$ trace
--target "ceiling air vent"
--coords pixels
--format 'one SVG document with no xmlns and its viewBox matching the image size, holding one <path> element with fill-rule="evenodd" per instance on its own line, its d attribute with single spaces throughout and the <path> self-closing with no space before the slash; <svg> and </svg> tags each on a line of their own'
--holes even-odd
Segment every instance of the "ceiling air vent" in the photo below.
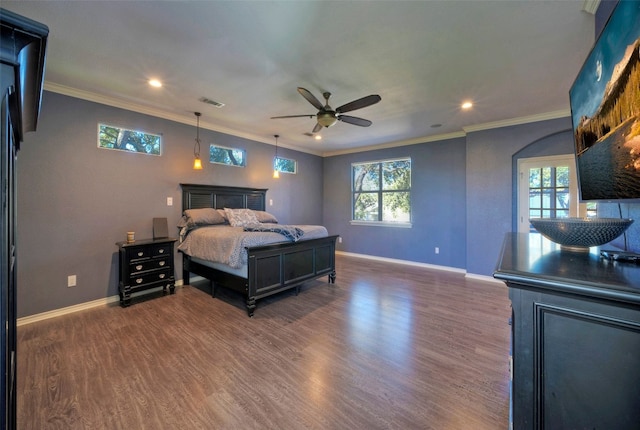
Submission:
<svg viewBox="0 0 640 430">
<path fill-rule="evenodd" d="M 225 104 L 209 99 L 205 97 L 202 97 L 198 100 L 204 103 L 212 105 L 218 108 L 221 108 L 225 106 Z"/>
</svg>

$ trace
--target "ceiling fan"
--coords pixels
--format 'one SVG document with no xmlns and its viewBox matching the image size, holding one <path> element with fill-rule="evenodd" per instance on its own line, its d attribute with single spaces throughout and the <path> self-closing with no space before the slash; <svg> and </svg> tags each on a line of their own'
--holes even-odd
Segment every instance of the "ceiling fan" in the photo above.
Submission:
<svg viewBox="0 0 640 430">
<path fill-rule="evenodd" d="M 350 102 L 339 107 L 334 110 L 330 107 L 328 102 L 331 95 L 328 91 L 323 93 L 325 101 L 324 106 L 311 92 L 304 88 L 298 86 L 297 91 L 319 111 L 315 115 L 317 119 L 317 123 L 311 133 L 316 133 L 324 127 L 329 127 L 339 121 L 363 127 L 367 127 L 371 125 L 371 121 L 361 118 L 347 115 L 343 115 L 343 113 L 363 108 L 378 103 L 382 98 L 378 95 L 370 95 Z M 304 115 L 295 115 L 271 117 L 271 119 L 306 117 L 313 118 L 315 114 L 306 114 Z"/>
</svg>

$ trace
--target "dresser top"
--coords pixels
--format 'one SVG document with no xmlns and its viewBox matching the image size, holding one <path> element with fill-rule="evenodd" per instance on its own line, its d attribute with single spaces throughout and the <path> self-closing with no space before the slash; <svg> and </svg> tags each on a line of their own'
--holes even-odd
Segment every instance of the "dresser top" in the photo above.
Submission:
<svg viewBox="0 0 640 430">
<path fill-rule="evenodd" d="M 533 289 L 591 297 L 603 298 L 640 305 L 640 265 L 632 262 L 621 262 L 611 261 L 600 256 L 600 250 L 613 248 L 606 246 L 590 248 L 589 252 L 574 252 L 561 250 L 560 246 L 546 239 L 537 233 L 508 233 L 505 238 L 501 254 L 494 274 L 495 278 L 508 282 L 511 288 Z"/>
</svg>

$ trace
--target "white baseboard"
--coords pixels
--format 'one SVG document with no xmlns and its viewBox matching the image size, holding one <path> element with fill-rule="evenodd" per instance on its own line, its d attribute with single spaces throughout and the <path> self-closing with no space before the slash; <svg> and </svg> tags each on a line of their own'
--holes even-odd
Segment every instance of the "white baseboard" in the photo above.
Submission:
<svg viewBox="0 0 640 430">
<path fill-rule="evenodd" d="M 108 306 L 113 304 L 119 302 L 119 296 L 115 295 L 109 297 L 54 310 L 41 313 L 17 319 L 17 327 L 40 321 L 80 311 L 102 306 Z M 341 251 L 336 251 L 336 254 L 366 259 L 401 264 L 430 269 L 447 271 L 464 274 L 466 277 L 477 280 L 496 283 L 504 285 L 503 282 L 492 277 L 488 276 L 467 273 L 465 269 L 456 268 L 448 266 L 436 265 L 405 260 L 374 256 L 364 254 L 352 253 Z M 155 288 L 131 294 L 134 297 L 156 291 L 160 291 L 161 287 Z M 199 281 L 205 279 L 199 276 L 191 276 L 191 282 Z M 176 287 L 181 287 L 183 283 L 182 279 L 175 282 Z"/>
<path fill-rule="evenodd" d="M 24 325 L 76 312 L 102 306 L 108 306 L 113 304 L 119 302 L 119 295 L 112 296 L 62 308 L 25 317 L 18 318 L 16 323 L 18 327 Z M 158 287 L 131 294 L 131 298 L 135 297 L 153 292 L 161 291 L 163 287 Z M 177 280 L 174 286 L 179 287 L 183 285 L 183 280 Z"/>
<path fill-rule="evenodd" d="M 476 280 L 497 283 L 504 285 L 505 283 L 490 276 L 469 273 L 464 269 L 456 268 L 448 266 L 436 265 L 405 260 L 374 256 L 365 254 L 352 253 L 341 251 L 336 251 L 336 254 L 338 254 L 352 257 L 368 259 L 380 261 L 408 265 L 430 269 L 447 271 L 464 274 L 468 278 Z"/>
<path fill-rule="evenodd" d="M 399 259 L 395 259 L 370 255 L 353 253 L 341 251 L 336 251 L 336 254 L 359 258 L 369 259 L 378 261 L 394 263 L 407 265 L 431 269 L 438 270 L 449 271 L 463 274 L 467 273 L 465 269 L 456 268 L 448 266 L 436 265 Z"/>
</svg>

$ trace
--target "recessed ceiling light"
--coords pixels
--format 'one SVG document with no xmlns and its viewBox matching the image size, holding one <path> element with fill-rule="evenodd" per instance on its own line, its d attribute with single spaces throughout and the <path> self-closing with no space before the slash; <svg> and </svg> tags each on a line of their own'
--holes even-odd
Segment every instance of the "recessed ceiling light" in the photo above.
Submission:
<svg viewBox="0 0 640 430">
<path fill-rule="evenodd" d="M 318 134 L 317 133 L 314 137 L 315 140 L 322 140 L 322 136 Z"/>
<path fill-rule="evenodd" d="M 473 103 L 470 101 L 465 101 L 467 102 L 463 102 L 461 106 L 463 110 L 464 109 L 469 109 L 473 107 Z"/>
<path fill-rule="evenodd" d="M 162 83 L 160 80 L 156 79 L 151 79 L 147 82 L 153 87 L 158 88 L 162 87 Z"/>
</svg>

